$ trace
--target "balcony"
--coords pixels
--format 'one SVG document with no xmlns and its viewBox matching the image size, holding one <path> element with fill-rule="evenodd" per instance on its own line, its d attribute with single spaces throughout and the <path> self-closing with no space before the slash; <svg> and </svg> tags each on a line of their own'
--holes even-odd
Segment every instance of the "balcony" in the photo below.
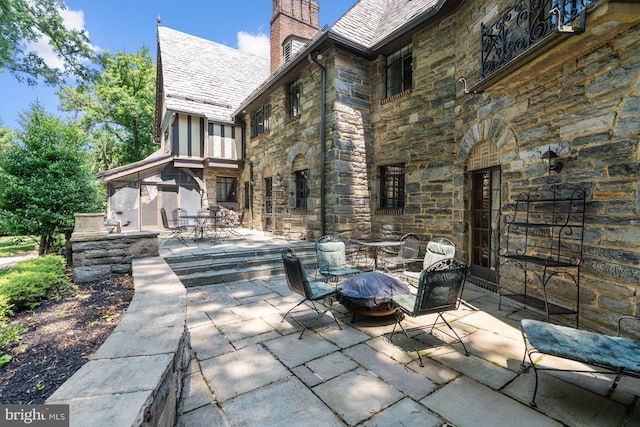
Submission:
<svg viewBox="0 0 640 427">
<path fill-rule="evenodd" d="M 521 84 L 556 65 L 566 62 L 596 48 L 637 23 L 640 19 L 640 6 L 634 2 L 608 0 L 517 0 L 511 8 L 502 12 L 492 23 L 481 23 L 481 44 L 480 81 L 470 90 L 480 92 L 490 87 L 494 90 L 510 90 L 514 83 Z"/>
</svg>

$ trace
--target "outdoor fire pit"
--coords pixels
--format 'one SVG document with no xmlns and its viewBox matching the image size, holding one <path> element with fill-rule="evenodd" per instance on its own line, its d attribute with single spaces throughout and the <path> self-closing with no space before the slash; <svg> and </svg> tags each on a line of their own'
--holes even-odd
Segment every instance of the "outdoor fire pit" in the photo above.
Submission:
<svg viewBox="0 0 640 427">
<path fill-rule="evenodd" d="M 391 300 L 394 295 L 410 293 L 407 285 L 396 278 L 378 271 L 360 273 L 337 285 L 337 299 L 345 308 L 353 313 L 351 324 L 355 322 L 355 315 L 359 314 L 367 316 L 386 316 L 395 313 L 396 309 Z"/>
</svg>

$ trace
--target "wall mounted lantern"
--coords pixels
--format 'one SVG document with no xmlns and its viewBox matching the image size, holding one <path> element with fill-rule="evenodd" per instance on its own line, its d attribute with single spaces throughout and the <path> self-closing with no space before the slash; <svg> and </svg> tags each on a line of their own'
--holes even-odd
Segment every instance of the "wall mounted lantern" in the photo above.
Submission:
<svg viewBox="0 0 640 427">
<path fill-rule="evenodd" d="M 546 164 L 549 171 L 554 171 L 558 173 L 562 170 L 563 164 L 559 159 L 559 157 L 557 153 L 553 151 L 549 148 L 546 152 L 542 154 L 542 159 Z"/>
<path fill-rule="evenodd" d="M 276 175 L 276 180 L 280 183 L 282 181 L 282 177 L 280 173 L 278 172 Z"/>
</svg>

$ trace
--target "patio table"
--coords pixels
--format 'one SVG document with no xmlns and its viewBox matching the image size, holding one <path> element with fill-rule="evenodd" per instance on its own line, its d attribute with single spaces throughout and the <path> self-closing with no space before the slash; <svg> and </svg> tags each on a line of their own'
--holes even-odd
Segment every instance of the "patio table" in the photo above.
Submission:
<svg viewBox="0 0 640 427">
<path fill-rule="evenodd" d="M 195 220 L 194 229 L 194 242 L 200 240 L 213 240 L 216 242 L 219 240 L 217 235 L 217 231 L 220 227 L 220 221 L 222 217 L 216 214 L 204 214 L 200 215 L 184 215 L 180 218 L 186 219 Z M 209 221 L 211 221 L 213 225 L 213 236 L 206 230 L 206 226 Z"/>
<path fill-rule="evenodd" d="M 388 247 L 400 247 L 403 243 L 400 239 L 386 238 L 354 238 L 350 240 L 352 243 L 361 245 L 372 249 L 373 256 L 374 262 L 374 266 L 373 270 L 376 271 L 378 264 L 378 255 L 381 248 Z"/>
</svg>

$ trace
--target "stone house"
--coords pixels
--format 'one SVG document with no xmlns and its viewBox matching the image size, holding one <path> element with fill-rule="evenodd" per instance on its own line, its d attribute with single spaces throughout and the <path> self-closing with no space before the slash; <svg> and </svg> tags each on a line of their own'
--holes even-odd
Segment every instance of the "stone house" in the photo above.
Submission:
<svg viewBox="0 0 640 427">
<path fill-rule="evenodd" d="M 238 188 L 238 172 L 243 166 L 244 128 L 233 120 L 232 113 L 238 106 L 269 74 L 269 60 L 222 45 L 161 26 L 159 21 L 157 63 L 155 137 L 160 149 L 144 160 L 107 171 L 102 174 L 108 188 L 108 213 L 122 224 L 123 231 L 162 229 L 160 209 L 164 207 L 169 217 L 177 208 L 194 215 L 202 208 L 217 205 L 239 210 L 242 190 Z"/>
<path fill-rule="evenodd" d="M 446 236 L 456 243 L 457 255 L 471 266 L 469 281 L 508 293 L 543 299 L 561 311 L 552 317 L 593 330 L 613 331 L 618 315 L 640 315 L 640 179 L 640 2 L 615 0 L 359 0 L 333 25 L 319 30 L 316 0 L 275 0 L 271 26 L 271 71 L 228 111 L 230 122 L 242 135 L 236 149 L 237 161 L 228 163 L 224 171 L 234 171 L 239 190 L 238 207 L 247 209 L 250 227 L 280 233 L 300 232 L 299 236 L 311 240 L 328 233 L 346 237 L 391 236 L 418 233 L 423 245 L 434 236 Z M 159 94 L 157 138 L 165 151 L 181 144 L 189 128 L 176 137 L 171 114 L 180 108 L 169 106 L 167 54 L 163 49 L 158 81 L 166 86 Z M 202 163 L 201 206 L 216 204 L 211 185 L 217 172 L 195 152 L 180 153 L 180 167 Z M 209 102 L 225 104 L 224 98 L 212 98 Z M 190 91 L 181 90 L 186 101 Z"/>
<path fill-rule="evenodd" d="M 639 314 L 640 185 L 640 3 L 624 1 L 529 1 L 360 0 L 333 25 L 319 32 L 294 57 L 286 57 L 287 37 L 272 37 L 272 54 L 280 51 L 282 60 L 267 80 L 242 103 L 235 113 L 239 122 L 246 124 L 246 158 L 252 168 L 241 171 L 240 180 L 252 186 L 252 216 L 254 226 L 286 231 L 299 226 L 310 241 L 326 233 L 347 237 L 418 234 L 424 244 L 434 236 L 446 236 L 456 242 L 457 254 L 471 265 L 470 281 L 492 288 L 498 281 L 502 291 L 521 296 L 526 283 L 528 294 L 555 304 L 559 320 L 595 330 L 615 330 L 615 318 L 622 314 Z M 511 227 L 517 210 L 532 208 L 530 229 Z M 562 202 L 574 187 L 580 189 L 576 206 Z M 280 14 L 275 2 L 272 23 L 292 17 Z M 539 203 L 515 204 L 522 193 Z M 523 249 L 533 247 L 533 257 L 518 257 Z M 553 188 L 559 191 L 553 201 L 546 201 Z M 562 218 L 571 220 L 567 227 L 557 227 Z"/>
</svg>

